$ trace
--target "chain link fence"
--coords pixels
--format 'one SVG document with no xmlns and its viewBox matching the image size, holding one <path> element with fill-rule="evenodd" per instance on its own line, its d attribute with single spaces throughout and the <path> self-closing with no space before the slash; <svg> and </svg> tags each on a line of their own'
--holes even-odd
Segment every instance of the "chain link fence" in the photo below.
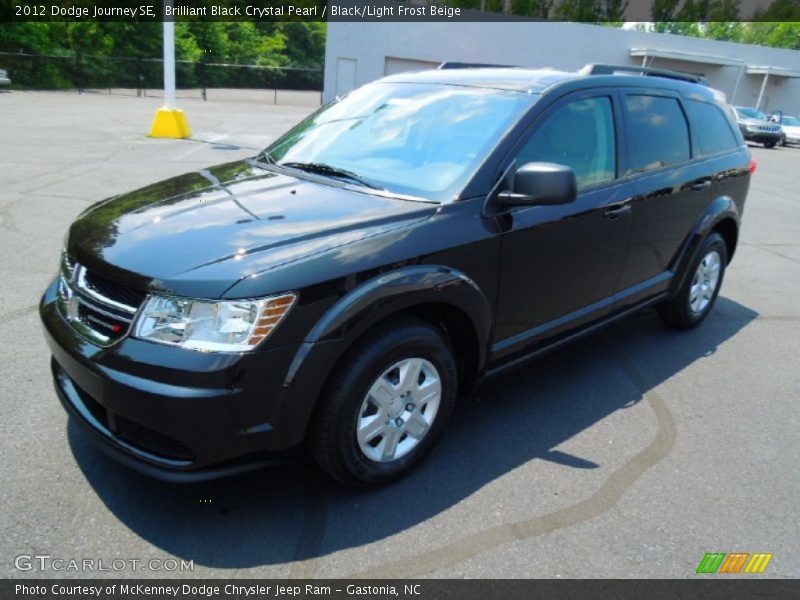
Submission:
<svg viewBox="0 0 800 600">
<path fill-rule="evenodd" d="M 0 52 L 0 68 L 7 70 L 13 89 L 75 91 L 79 93 L 102 93 L 128 95 L 140 97 L 163 97 L 163 63 L 161 59 L 83 55 L 62 56 L 22 53 Z M 321 68 L 249 65 L 178 60 L 176 64 L 176 84 L 179 97 L 211 100 L 232 98 L 240 100 L 270 101 L 276 103 L 295 103 L 302 97 L 304 104 L 320 104 L 324 73 Z"/>
</svg>

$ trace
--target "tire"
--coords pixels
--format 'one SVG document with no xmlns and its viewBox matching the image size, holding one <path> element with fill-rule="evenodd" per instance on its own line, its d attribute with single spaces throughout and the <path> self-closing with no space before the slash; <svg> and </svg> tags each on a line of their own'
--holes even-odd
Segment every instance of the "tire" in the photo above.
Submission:
<svg viewBox="0 0 800 600">
<path fill-rule="evenodd" d="M 775 147 L 777 142 L 771 141 L 773 142 L 764 142 L 764 147 L 770 149 Z"/>
<path fill-rule="evenodd" d="M 437 328 L 423 321 L 402 317 L 360 339 L 335 367 L 327 382 L 312 419 L 307 440 L 310 453 L 322 469 L 335 479 L 347 485 L 365 487 L 386 483 L 408 472 L 429 450 L 452 412 L 457 396 L 458 376 L 456 362 L 450 343 Z"/>
<path fill-rule="evenodd" d="M 684 329 L 696 327 L 705 319 L 713 307 L 722 284 L 727 263 L 727 249 L 724 239 L 717 232 L 713 232 L 705 238 L 695 259 L 690 265 L 684 282 L 674 297 L 663 302 L 657 308 L 658 313 L 665 324 L 673 328 Z M 716 272 L 716 279 L 712 281 L 714 272 Z M 716 271 L 713 270 L 716 263 Z"/>
</svg>

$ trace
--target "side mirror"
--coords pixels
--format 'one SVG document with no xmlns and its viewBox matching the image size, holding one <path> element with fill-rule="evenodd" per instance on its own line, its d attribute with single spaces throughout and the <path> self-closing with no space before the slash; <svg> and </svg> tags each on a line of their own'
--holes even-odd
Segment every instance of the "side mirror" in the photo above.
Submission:
<svg viewBox="0 0 800 600">
<path fill-rule="evenodd" d="M 574 201 L 577 196 L 577 183 L 574 171 L 566 166 L 552 163 L 540 162 L 532 162 L 524 165 L 517 170 L 513 178 L 513 190 L 500 192 L 497 197 L 497 204 L 507 207 L 525 205 L 529 206 L 566 204 Z"/>
</svg>

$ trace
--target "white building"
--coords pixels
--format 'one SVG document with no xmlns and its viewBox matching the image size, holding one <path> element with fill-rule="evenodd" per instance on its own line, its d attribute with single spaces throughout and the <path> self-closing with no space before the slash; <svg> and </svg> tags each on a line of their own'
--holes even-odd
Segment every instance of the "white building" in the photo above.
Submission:
<svg viewBox="0 0 800 600">
<path fill-rule="evenodd" d="M 666 34 L 649 33 L 587 24 L 519 21 L 515 22 L 414 23 L 408 22 L 329 22 L 327 42 L 323 99 L 327 101 L 354 88 L 387 75 L 404 71 L 435 68 L 443 61 L 501 64 L 575 70 L 589 63 L 659 67 L 704 75 L 711 86 L 724 92 L 732 105 L 758 106 L 767 112 L 782 110 L 788 114 L 800 115 L 800 51 L 779 49 Z"/>
</svg>

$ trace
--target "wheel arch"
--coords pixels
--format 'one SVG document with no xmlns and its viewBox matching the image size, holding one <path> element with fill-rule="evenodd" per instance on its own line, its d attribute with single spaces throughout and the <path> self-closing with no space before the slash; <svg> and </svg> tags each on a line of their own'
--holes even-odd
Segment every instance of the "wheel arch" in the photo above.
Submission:
<svg viewBox="0 0 800 600">
<path fill-rule="evenodd" d="M 414 265 L 379 275 L 361 284 L 335 302 L 310 331 L 298 348 L 284 378 L 283 388 L 288 400 L 278 419 L 284 425 L 279 444 L 288 446 L 302 441 L 317 403 L 331 372 L 358 340 L 370 330 L 400 316 L 411 316 L 433 324 L 447 333 L 458 355 L 457 361 L 472 372 L 460 373 L 460 383 L 466 383 L 480 374 L 485 367 L 490 340 L 491 310 L 485 294 L 473 280 L 458 270 L 438 265 Z"/>
<path fill-rule="evenodd" d="M 715 231 L 721 235 L 725 241 L 726 245 L 728 263 L 730 264 L 738 243 L 739 229 L 737 221 L 733 218 L 727 215 L 716 222 L 711 231 Z"/>
<path fill-rule="evenodd" d="M 680 289 L 687 275 L 687 270 L 694 260 L 703 240 L 712 232 L 718 232 L 725 240 L 727 253 L 727 263 L 730 263 L 738 241 L 738 233 L 740 221 L 740 214 L 736 204 L 730 196 L 720 196 L 712 201 L 695 224 L 674 264 L 673 270 L 675 276 L 670 287 L 670 293 L 674 294 Z"/>
<path fill-rule="evenodd" d="M 439 265 L 414 265 L 379 275 L 361 284 L 333 304 L 309 332 L 297 352 L 286 374 L 284 387 L 292 383 L 317 345 L 339 340 L 337 355 L 342 356 L 351 345 L 370 329 L 393 317 L 403 314 L 413 316 L 436 325 L 446 333 L 458 352 L 467 349 L 464 364 L 476 373 L 483 368 L 486 360 L 491 327 L 491 310 L 486 296 L 477 284 L 465 274 L 455 269 Z"/>
</svg>

